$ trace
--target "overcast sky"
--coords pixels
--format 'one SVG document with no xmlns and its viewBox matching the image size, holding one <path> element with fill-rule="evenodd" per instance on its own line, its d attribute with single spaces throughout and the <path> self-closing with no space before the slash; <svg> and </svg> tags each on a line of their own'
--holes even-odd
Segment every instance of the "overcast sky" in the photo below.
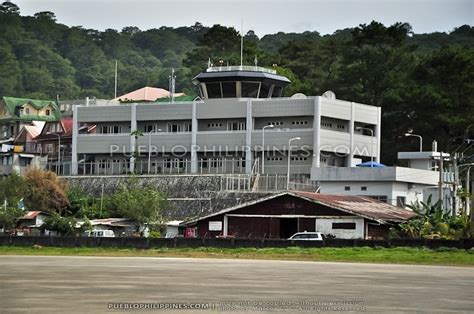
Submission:
<svg viewBox="0 0 474 314">
<path fill-rule="evenodd" d="M 120 30 L 126 26 L 136 26 L 143 30 L 165 26 L 191 26 L 197 21 L 207 26 L 218 24 L 234 27 L 239 30 L 243 18 L 245 34 L 250 28 L 260 36 L 281 31 L 288 32 L 318 31 L 322 34 L 331 34 L 336 30 L 354 26 L 374 20 L 390 25 L 398 21 L 411 23 L 415 33 L 425 33 L 437 31 L 448 32 L 464 24 L 474 25 L 474 0 L 252 0 L 209 0 L 205 1 L 171 0 L 9 0 L 19 5 L 22 15 L 32 15 L 39 11 L 54 11 L 59 22 L 71 26 L 80 26 L 101 30 L 109 28 Z"/>
</svg>

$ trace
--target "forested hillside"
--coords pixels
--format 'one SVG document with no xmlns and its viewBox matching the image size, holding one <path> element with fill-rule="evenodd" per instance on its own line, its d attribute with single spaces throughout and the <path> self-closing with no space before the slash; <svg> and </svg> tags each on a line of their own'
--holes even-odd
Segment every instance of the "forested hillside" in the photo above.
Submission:
<svg viewBox="0 0 474 314">
<path fill-rule="evenodd" d="M 260 38 L 251 30 L 244 36 L 244 64 L 253 64 L 256 57 L 260 66 L 277 66 L 277 70 L 291 79 L 293 83 L 286 91 L 287 96 L 300 92 L 310 95 L 320 95 L 327 90 L 333 90 L 339 98 L 383 107 L 383 161 L 390 163 L 394 161 L 396 151 L 402 147 L 416 149 L 416 139 L 399 137 L 409 129 L 424 136 L 426 146 L 433 139 L 437 139 L 444 150 L 452 149 L 463 136 L 468 125 L 474 123 L 474 27 L 463 25 L 449 33 L 413 34 L 409 25 L 401 22 L 387 27 L 375 21 L 369 24 L 337 31 L 331 35 L 322 36 L 316 32 L 270 34 Z M 118 93 L 122 94 L 147 85 L 167 88 L 171 66 L 177 70 L 177 91 L 195 94 L 190 78 L 206 68 L 209 59 L 216 65 L 221 59 L 224 64 L 235 65 L 240 63 L 240 34 L 236 29 L 217 25 L 208 28 L 197 22 L 193 26 L 176 28 L 164 27 L 144 31 L 132 26 L 118 30 L 108 29 L 103 32 L 82 27 L 69 27 L 59 23 L 52 12 L 39 12 L 32 16 L 20 16 L 20 8 L 11 2 L 4 2 L 0 7 L 0 96 L 71 99 L 85 97 L 112 98 L 114 90 L 114 65 L 118 62 Z"/>
</svg>

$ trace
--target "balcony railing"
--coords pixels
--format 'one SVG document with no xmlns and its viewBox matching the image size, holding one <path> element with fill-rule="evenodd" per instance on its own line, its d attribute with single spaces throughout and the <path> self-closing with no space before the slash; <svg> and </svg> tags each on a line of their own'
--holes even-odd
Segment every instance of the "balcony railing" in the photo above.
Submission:
<svg viewBox="0 0 474 314">
<path fill-rule="evenodd" d="M 213 72 L 234 71 L 244 71 L 261 72 L 273 74 L 277 74 L 276 70 L 266 68 L 257 66 L 217 66 L 219 67 L 213 66 L 215 67 L 211 67 L 207 68 L 206 72 Z"/>
</svg>

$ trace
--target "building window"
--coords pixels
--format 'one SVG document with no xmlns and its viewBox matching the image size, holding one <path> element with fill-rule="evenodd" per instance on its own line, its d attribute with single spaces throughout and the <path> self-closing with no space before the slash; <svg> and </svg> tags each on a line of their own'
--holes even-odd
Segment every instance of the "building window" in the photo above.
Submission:
<svg viewBox="0 0 474 314">
<path fill-rule="evenodd" d="M 268 122 L 267 126 L 268 125 L 280 126 L 283 125 L 283 121 L 276 121 L 272 122 Z"/>
<path fill-rule="evenodd" d="M 308 121 L 292 121 L 292 124 L 295 125 L 307 125 L 308 123 Z"/>
<path fill-rule="evenodd" d="M 191 132 L 192 130 L 192 124 L 188 122 L 187 122 L 183 125 L 184 127 L 183 132 Z"/>
<path fill-rule="evenodd" d="M 351 190 L 350 186 L 345 186 L 344 189 L 346 191 L 350 191 Z"/>
<path fill-rule="evenodd" d="M 102 126 L 101 129 L 101 133 L 104 134 L 117 134 L 121 133 L 121 126 Z"/>
<path fill-rule="evenodd" d="M 48 153 L 52 153 L 54 151 L 54 147 L 53 144 L 46 144 L 45 147 L 45 152 Z"/>
<path fill-rule="evenodd" d="M 168 123 L 167 128 L 167 132 L 174 133 L 182 132 L 182 125 L 177 123 Z"/>
<path fill-rule="evenodd" d="M 19 110 L 19 115 L 23 115 L 24 113 L 24 109 L 22 108 L 20 109 Z"/>
<path fill-rule="evenodd" d="M 361 191 L 367 191 L 367 186 L 362 186 L 361 189 Z"/>
<path fill-rule="evenodd" d="M 157 130 L 158 129 L 156 124 L 146 124 L 145 127 L 145 132 L 147 133 L 156 132 Z"/>
<path fill-rule="evenodd" d="M 405 207 L 406 203 L 406 197 L 401 196 L 397 196 L 397 206 L 399 207 L 403 207 L 401 208 Z"/>
<path fill-rule="evenodd" d="M 307 157 L 291 157 L 291 160 L 294 161 L 306 161 L 307 159 Z"/>
<path fill-rule="evenodd" d="M 341 223 L 332 223 L 332 229 L 344 229 L 355 230 L 356 228 L 356 224 L 353 222 L 345 222 Z"/>
<path fill-rule="evenodd" d="M 50 116 L 51 115 L 51 111 L 48 109 L 46 109 L 46 116 Z"/>
<path fill-rule="evenodd" d="M 281 161 L 284 159 L 281 157 L 269 157 L 268 156 L 267 161 Z"/>
<path fill-rule="evenodd" d="M 30 109 L 28 108 L 26 108 L 25 111 L 26 114 L 30 114 Z"/>
<path fill-rule="evenodd" d="M 222 123 L 209 123 L 208 126 L 210 128 L 217 128 L 222 127 Z"/>
<path fill-rule="evenodd" d="M 341 124 L 337 124 L 337 128 L 343 130 L 345 129 L 345 125 Z"/>
<path fill-rule="evenodd" d="M 230 131 L 241 131 L 246 130 L 246 123 L 244 122 L 228 122 L 227 125 L 227 130 Z"/>
</svg>

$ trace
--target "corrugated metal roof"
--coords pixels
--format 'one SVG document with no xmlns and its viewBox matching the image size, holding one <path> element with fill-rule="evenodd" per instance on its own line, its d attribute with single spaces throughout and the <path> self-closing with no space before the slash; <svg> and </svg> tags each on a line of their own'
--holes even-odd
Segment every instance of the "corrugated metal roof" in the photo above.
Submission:
<svg viewBox="0 0 474 314">
<path fill-rule="evenodd" d="M 290 193 L 291 194 L 300 196 L 315 201 L 324 205 L 369 218 L 377 220 L 391 221 L 400 222 L 405 221 L 416 216 L 416 213 L 409 210 L 391 205 L 387 203 L 376 200 L 369 197 L 363 196 L 332 195 L 316 193 L 295 191 Z"/>
<path fill-rule="evenodd" d="M 48 214 L 41 211 L 28 211 L 24 216 L 19 219 L 33 219 L 37 217 L 38 215 L 42 213 L 46 215 Z"/>
<path fill-rule="evenodd" d="M 361 217 L 376 221 L 383 224 L 394 222 L 404 222 L 416 216 L 417 214 L 409 210 L 391 205 L 365 196 L 357 196 L 335 195 L 299 191 L 292 191 L 273 195 L 245 203 L 204 216 L 183 223 L 183 225 L 187 225 L 215 216 L 227 213 L 241 208 L 260 203 L 285 195 L 291 195 L 300 198 L 332 208 Z"/>
</svg>

